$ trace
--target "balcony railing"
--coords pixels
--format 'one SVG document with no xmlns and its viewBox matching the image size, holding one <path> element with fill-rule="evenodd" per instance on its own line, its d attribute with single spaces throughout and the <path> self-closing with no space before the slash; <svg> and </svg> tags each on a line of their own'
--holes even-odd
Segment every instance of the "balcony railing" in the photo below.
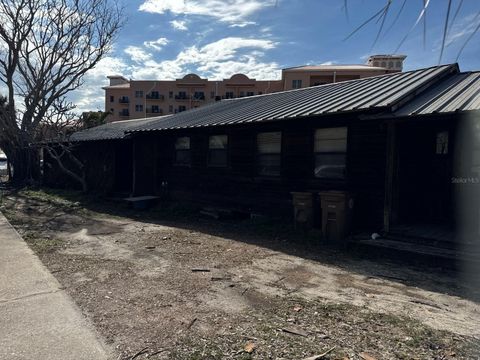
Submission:
<svg viewBox="0 0 480 360">
<path fill-rule="evenodd" d="M 193 100 L 196 101 L 204 101 L 205 99 L 205 95 L 196 95 L 198 96 L 193 96 Z"/>
<path fill-rule="evenodd" d="M 158 109 L 152 108 L 147 107 L 146 109 L 146 113 L 149 114 L 163 114 L 163 110 L 162 109 Z"/>
<path fill-rule="evenodd" d="M 190 97 L 188 95 L 184 94 L 178 94 L 176 95 L 175 96 L 175 100 L 190 100 Z"/>
<path fill-rule="evenodd" d="M 158 94 L 147 94 L 146 97 L 147 100 L 163 100 L 165 99 L 164 95 Z"/>
<path fill-rule="evenodd" d="M 129 98 L 125 97 L 121 98 L 119 98 L 119 103 L 124 104 L 128 104 L 129 102 Z"/>
</svg>

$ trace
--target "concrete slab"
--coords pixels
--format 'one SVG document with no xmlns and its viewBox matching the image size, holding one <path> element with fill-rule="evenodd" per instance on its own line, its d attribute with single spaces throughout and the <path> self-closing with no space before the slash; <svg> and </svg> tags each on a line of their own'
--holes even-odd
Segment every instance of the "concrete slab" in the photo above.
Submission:
<svg viewBox="0 0 480 360">
<path fill-rule="evenodd" d="M 113 356 L 109 350 L 69 296 L 63 290 L 59 283 L 40 261 L 0 212 L 0 359 L 53 359 L 98 360 L 109 359 Z"/>
</svg>

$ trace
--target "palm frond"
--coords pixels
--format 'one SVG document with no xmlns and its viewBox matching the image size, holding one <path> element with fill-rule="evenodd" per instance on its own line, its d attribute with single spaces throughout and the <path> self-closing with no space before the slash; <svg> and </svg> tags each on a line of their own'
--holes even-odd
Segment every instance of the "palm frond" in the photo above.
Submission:
<svg viewBox="0 0 480 360">
<path fill-rule="evenodd" d="M 387 0 L 387 2 L 385 6 L 384 6 L 377 12 L 375 14 L 365 21 L 354 30 L 345 38 L 344 37 L 344 41 L 348 40 L 350 38 L 366 25 L 378 17 L 382 15 L 387 7 L 388 7 L 392 0 Z"/>
<path fill-rule="evenodd" d="M 395 51 L 396 52 L 397 52 L 419 23 L 422 19 L 423 18 L 430 3 L 430 0 L 426 0 L 423 7 L 418 16 L 417 19 L 413 25 L 401 41 L 397 47 Z"/>
</svg>

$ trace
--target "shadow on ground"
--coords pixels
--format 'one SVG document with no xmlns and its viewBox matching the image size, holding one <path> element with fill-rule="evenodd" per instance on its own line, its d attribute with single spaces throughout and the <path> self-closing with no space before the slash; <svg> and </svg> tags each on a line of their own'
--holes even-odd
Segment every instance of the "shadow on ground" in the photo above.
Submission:
<svg viewBox="0 0 480 360">
<path fill-rule="evenodd" d="M 324 245 L 320 240 L 321 236 L 319 230 L 308 233 L 295 230 L 288 221 L 262 218 L 254 220 L 248 219 L 214 219 L 201 215 L 198 208 L 173 202 L 165 202 L 146 210 L 137 210 L 129 208 L 124 202 L 93 195 L 85 195 L 75 192 L 47 189 L 43 189 L 41 198 L 32 196 L 26 191 L 6 190 L 25 202 L 26 211 L 39 211 L 35 208 L 38 201 L 52 202 L 52 206 L 42 210 L 44 216 L 48 217 L 50 226 L 60 229 L 76 227 L 87 229 L 88 235 L 97 235 L 117 232 L 121 231 L 122 223 L 114 226 L 109 222 L 102 221 L 101 214 L 130 219 L 141 222 L 190 230 L 209 235 L 222 237 L 267 248 L 274 251 L 318 262 L 327 265 L 332 265 L 344 270 L 368 277 L 386 279 L 409 286 L 414 286 L 425 290 L 447 294 L 479 302 L 480 296 L 478 277 L 447 268 L 440 262 L 427 262 L 420 257 L 406 257 L 400 254 L 366 251 L 353 246 L 342 249 L 336 249 Z M 81 215 L 84 209 L 100 214 L 98 219 L 92 220 L 91 215 Z"/>
</svg>

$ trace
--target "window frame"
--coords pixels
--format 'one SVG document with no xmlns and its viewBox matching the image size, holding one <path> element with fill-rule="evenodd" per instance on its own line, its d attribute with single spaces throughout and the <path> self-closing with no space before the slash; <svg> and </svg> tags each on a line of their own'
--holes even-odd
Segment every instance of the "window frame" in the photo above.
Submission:
<svg viewBox="0 0 480 360">
<path fill-rule="evenodd" d="M 207 146 L 207 167 L 212 168 L 225 168 L 229 167 L 230 162 L 229 155 L 230 142 L 229 135 L 225 133 L 221 133 L 219 134 L 212 134 L 208 136 L 207 141 L 208 141 Z M 225 136 L 226 138 L 226 147 L 222 149 L 214 148 L 210 148 L 210 139 L 216 136 Z M 212 152 L 225 152 L 225 164 L 212 164 L 211 157 Z"/>
<path fill-rule="evenodd" d="M 189 136 L 179 136 L 175 138 L 174 147 L 174 159 L 173 164 L 174 166 L 183 167 L 191 167 L 192 160 L 191 151 L 192 147 L 191 146 L 191 137 Z M 188 139 L 188 149 L 185 149 L 177 148 L 177 143 L 179 139 Z M 178 157 L 179 152 L 180 153 L 188 154 L 188 163 L 184 162 L 179 162 Z"/>
<path fill-rule="evenodd" d="M 348 176 L 347 168 L 348 158 L 348 138 L 349 130 L 347 125 L 343 126 L 337 126 L 318 128 L 313 129 L 313 176 L 316 180 L 331 181 L 346 181 Z M 345 129 L 345 139 L 344 137 L 345 145 L 345 151 L 316 151 L 315 147 L 316 143 L 317 131 L 324 130 L 328 130 L 331 129 Z M 317 167 L 317 156 L 326 155 L 335 156 L 340 155 L 344 156 L 344 172 L 342 177 L 317 176 L 315 171 Z M 332 139 L 324 139 L 327 140 L 339 140 L 332 137 Z"/>
<path fill-rule="evenodd" d="M 302 88 L 302 79 L 292 79 L 292 89 L 298 89 Z"/>
<path fill-rule="evenodd" d="M 255 140 L 255 169 L 256 175 L 260 177 L 273 178 L 278 178 L 282 176 L 283 168 L 282 169 L 283 161 L 282 157 L 283 153 L 283 132 L 279 130 L 280 131 L 263 131 L 256 133 Z M 260 152 L 259 145 L 259 136 L 263 134 L 273 134 L 277 132 L 280 136 L 279 148 L 279 152 Z M 274 156 L 278 157 L 278 165 L 279 169 L 278 173 L 262 173 L 260 170 L 260 158 L 269 156 Z"/>
</svg>

